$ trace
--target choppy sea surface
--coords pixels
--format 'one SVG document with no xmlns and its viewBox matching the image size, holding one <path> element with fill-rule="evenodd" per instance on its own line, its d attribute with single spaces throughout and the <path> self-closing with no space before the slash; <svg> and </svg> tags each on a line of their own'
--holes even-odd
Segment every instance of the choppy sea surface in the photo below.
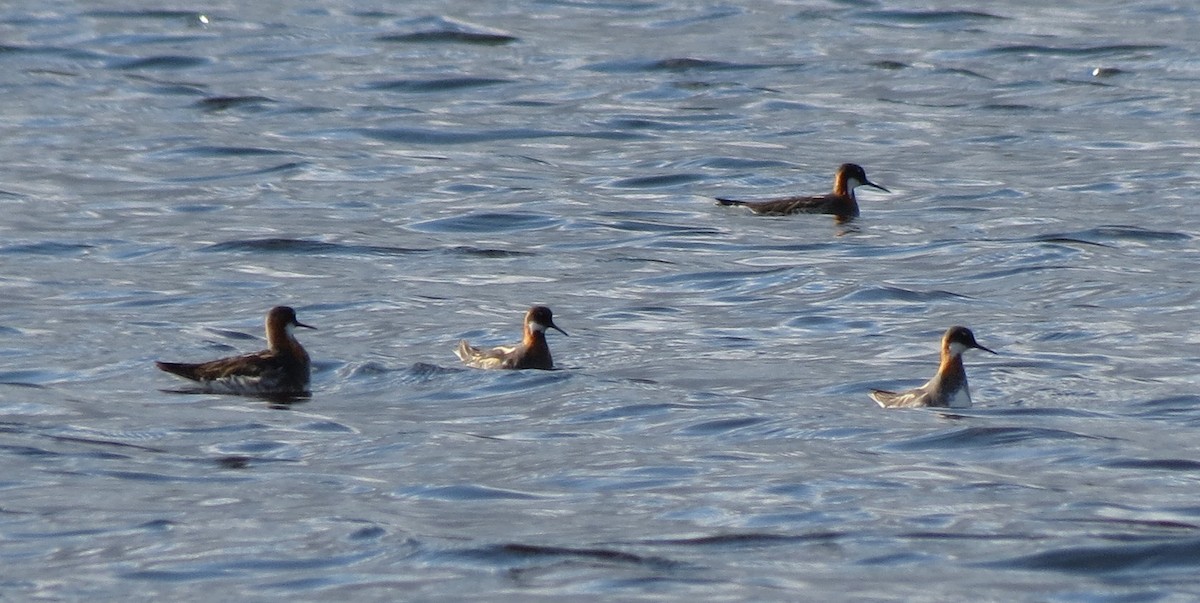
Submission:
<svg viewBox="0 0 1200 603">
<path fill-rule="evenodd" d="M 1184 2 L 902 2 L 668 1 L 214 2 L 183 12 L 153 2 L 8 2 L 0 15 L 0 593 L 11 600 L 628 600 L 1185 601 L 1200 598 L 1200 277 L 1200 5 Z M 299 333 L 315 361 L 312 398 L 288 405 L 246 397 L 172 394 L 181 383 L 152 367 L 154 359 L 198 361 L 262 348 L 262 315 L 283 303 L 320 330 Z M 878 409 L 866 391 L 919 385 L 934 372 L 941 332 L 965 324 L 998 355 L 966 355 L 975 407 L 957 411 Z M 463 368 L 451 353 L 458 338 L 491 345 L 516 340 L 525 308 L 546 303 L 569 336 L 549 334 L 559 371 L 491 372 Z M 827 192 L 835 166 L 851 160 L 892 193 L 860 189 L 861 218 L 840 226 L 827 216 L 757 217 L 711 200 Z"/>
</svg>

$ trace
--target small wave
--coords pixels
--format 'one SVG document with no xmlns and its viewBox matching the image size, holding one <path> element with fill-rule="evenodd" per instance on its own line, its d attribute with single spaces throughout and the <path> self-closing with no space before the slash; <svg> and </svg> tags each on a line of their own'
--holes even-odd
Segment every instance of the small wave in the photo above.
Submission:
<svg viewBox="0 0 1200 603">
<path fill-rule="evenodd" d="M 977 79 L 992 81 L 995 79 L 977 71 L 961 67 L 941 67 L 933 70 L 933 73 L 952 75 L 959 75 Z M 958 107 L 965 106 L 965 103 L 947 103 L 945 107 Z M 930 106 L 937 106 L 935 103 Z"/>
<path fill-rule="evenodd" d="M 94 10 L 81 12 L 81 16 L 100 19 L 115 19 L 124 21 L 135 19 L 166 20 L 172 20 L 185 19 L 190 20 L 198 18 L 202 14 L 193 11 L 173 10 L 165 10 L 157 9 L 155 10 Z"/>
<path fill-rule="evenodd" d="M 979 109 L 987 111 L 1018 112 L 1055 111 L 1058 109 L 1050 109 L 1022 103 L 987 103 L 979 105 Z"/>
<path fill-rule="evenodd" d="M 449 368 L 434 364 L 422 362 L 417 362 L 406 368 L 401 371 L 403 374 L 400 381 L 406 383 L 426 383 L 440 380 L 443 376 L 464 373 L 467 369 L 459 368 Z"/>
<path fill-rule="evenodd" d="M 572 557 L 584 557 L 609 561 L 617 561 L 635 563 L 645 563 L 646 557 L 630 553 L 608 549 L 559 547 L 553 546 L 518 544 L 505 544 L 498 547 L 499 551 L 504 553 L 527 557 L 531 556 Z"/>
<path fill-rule="evenodd" d="M 973 276 L 971 280 L 981 280 L 1000 279 L 1012 276 L 1027 274 L 1035 274 L 1059 270 L 1081 270 L 1077 267 L 1064 265 L 1033 265 L 1029 266 L 1021 266 L 980 273 Z"/>
<path fill-rule="evenodd" d="M 497 34 L 444 30 L 436 30 L 397 34 L 386 34 L 378 36 L 374 39 L 383 42 L 416 43 L 458 43 L 478 45 L 502 45 L 519 41 L 518 37 L 505 34 Z"/>
<path fill-rule="evenodd" d="M 64 58 L 84 62 L 104 62 L 112 59 L 111 55 L 75 48 L 51 46 L 0 44 L 0 54 L 23 54 L 44 55 Z"/>
<path fill-rule="evenodd" d="M 403 496 L 426 499 L 453 501 L 504 500 L 539 500 L 546 497 L 514 490 L 482 486 L 470 484 L 449 486 L 410 488 L 400 492 Z"/>
<path fill-rule="evenodd" d="M 1010 445 L 1028 441 L 1036 441 L 1074 439 L 1095 439 L 1095 437 L 1064 430 L 1044 428 L 1006 427 L 968 427 L 947 432 L 914 438 L 889 445 L 888 448 L 907 451 L 941 449 L 970 448 L 984 448 Z"/>
<path fill-rule="evenodd" d="M 681 130 L 689 128 L 689 126 L 660 119 L 650 119 L 642 117 L 626 117 L 615 117 L 604 122 L 607 125 L 618 130 L 636 130 L 640 129 L 662 131 Z"/>
<path fill-rule="evenodd" d="M 467 144 L 504 141 L 562 137 L 571 137 L 610 140 L 629 140 L 646 138 L 646 135 L 615 131 L 588 131 L 574 132 L 520 128 L 489 130 L 452 130 L 416 128 L 360 128 L 353 131 L 372 139 L 398 143 L 445 145 Z"/>
<path fill-rule="evenodd" d="M 47 436 L 57 441 L 85 444 L 118 449 L 128 449 L 159 453 L 166 452 L 162 449 L 113 439 L 106 439 L 100 435 L 74 435 L 52 434 Z M 108 437 L 113 438 L 123 437 L 133 439 L 146 436 L 146 434 L 137 432 L 109 432 Z"/>
<path fill-rule="evenodd" d="M 1152 399 L 1136 404 L 1140 409 L 1135 416 L 1155 418 L 1165 418 L 1178 415 L 1189 415 L 1195 413 L 1200 407 L 1200 396 L 1194 395 L 1179 395 Z"/>
<path fill-rule="evenodd" d="M 645 232 L 658 233 L 688 233 L 702 235 L 717 235 L 721 233 L 709 227 L 681 224 L 677 215 L 660 212 L 634 211 L 604 211 L 596 213 L 596 217 L 607 218 L 615 218 L 615 221 L 600 221 L 603 227 L 617 230 L 641 233 Z"/>
<path fill-rule="evenodd" d="M 858 16 L 883 21 L 916 25 L 935 24 L 963 24 L 975 22 L 1008 20 L 1009 18 L 981 11 L 961 10 L 880 10 L 858 13 Z"/>
<path fill-rule="evenodd" d="M 249 439 L 240 441 L 226 442 L 213 446 L 214 449 L 223 452 L 228 451 L 241 454 L 258 456 L 269 455 L 279 458 L 287 453 L 295 451 L 295 447 L 286 442 L 263 439 Z"/>
<path fill-rule="evenodd" d="M 1200 471 L 1200 462 L 1187 459 L 1117 459 L 1104 462 L 1103 466 L 1113 468 L 1149 470 L 1190 471 Z"/>
<path fill-rule="evenodd" d="M 1082 230 L 1046 233 L 1011 240 L 1011 242 L 1034 243 L 1049 243 L 1075 245 L 1085 245 L 1110 248 L 1117 248 L 1120 241 L 1128 241 L 1145 243 L 1156 242 L 1180 242 L 1193 240 L 1194 236 L 1181 232 L 1151 230 L 1135 226 L 1117 225 L 1104 225 Z"/>
<path fill-rule="evenodd" d="M 1091 56 L 1126 55 L 1145 53 L 1168 49 L 1170 47 L 1163 45 L 1107 45 L 1072 47 L 1057 47 L 1040 45 L 1021 44 L 996 46 L 983 50 L 984 54 L 1007 55 L 1038 55 L 1068 57 Z"/>
<path fill-rule="evenodd" d="M 1144 543 L 1109 546 L 1063 548 L 981 565 L 987 567 L 1008 569 L 1041 570 L 1093 575 L 1108 575 L 1125 572 L 1141 575 L 1157 570 L 1176 568 L 1195 568 L 1200 555 L 1200 538 L 1179 541 L 1143 544 Z"/>
<path fill-rule="evenodd" d="M 572 371 L 560 368 L 549 370 L 501 371 L 474 371 L 475 373 L 487 376 L 488 381 L 474 391 L 490 394 L 509 394 L 519 392 L 527 393 L 530 389 L 557 384 L 572 377 Z"/>
<path fill-rule="evenodd" d="M 504 543 L 492 545 L 439 552 L 438 556 L 470 560 L 471 562 L 509 568 L 510 575 L 517 576 L 533 571 L 562 570 L 576 571 L 582 567 L 601 567 L 622 566 L 642 568 L 663 569 L 678 567 L 680 563 L 661 557 L 647 556 L 611 548 L 577 546 L 573 547 L 519 543 Z"/>
<path fill-rule="evenodd" d="M 222 476 L 217 474 L 201 476 L 178 474 L 172 474 L 164 472 L 113 470 L 100 470 L 94 472 L 93 475 L 121 480 L 156 484 L 179 483 L 227 483 L 243 481 L 243 478 Z"/>
<path fill-rule="evenodd" d="M 379 81 L 369 83 L 365 86 L 369 89 L 384 91 L 418 93 L 439 92 L 492 86 L 500 84 L 510 83 L 514 80 L 495 78 L 469 77 L 449 77 L 418 80 L 406 79 Z"/>
<path fill-rule="evenodd" d="M 145 85 L 145 91 L 152 94 L 174 96 L 202 97 L 207 94 L 206 87 L 202 85 L 163 81 L 157 78 L 140 74 L 131 74 L 127 76 L 129 80 Z"/>
<path fill-rule="evenodd" d="M 295 152 L 258 147 L 220 146 L 203 145 L 179 148 L 164 152 L 163 155 L 174 155 L 210 157 L 270 156 L 277 155 L 295 155 Z"/>
<path fill-rule="evenodd" d="M 403 24 L 402 28 L 410 31 L 382 34 L 375 37 L 376 41 L 394 43 L 451 43 L 492 46 L 515 43 L 519 38 L 505 31 L 482 26 L 467 22 L 439 16 L 412 19 Z"/>
<path fill-rule="evenodd" d="M 238 455 L 230 455 L 218 457 L 212 461 L 221 469 L 245 469 L 250 467 L 252 459 L 251 457 Z"/>
<path fill-rule="evenodd" d="M 991 414 L 1007 416 L 1065 417 L 1070 418 L 1110 418 L 1111 415 L 1094 411 L 1073 408 L 1035 407 L 1012 407 L 1000 409 L 975 411 L 985 414 Z"/>
<path fill-rule="evenodd" d="M 611 420 L 640 418 L 664 415 L 676 410 L 689 408 L 685 405 L 673 403 L 641 403 L 620 406 L 615 408 L 591 412 L 580 415 L 575 418 L 575 422 L 585 423 Z"/>
<path fill-rule="evenodd" d="M 490 248 L 483 248 L 471 246 L 455 246 L 446 250 L 448 254 L 490 258 L 510 258 L 536 255 L 532 252 Z"/>
<path fill-rule="evenodd" d="M 54 371 L 29 369 L 23 370 L 16 370 L 0 371 L 0 383 L 17 386 L 40 388 L 52 384 L 70 380 L 72 379 L 67 373 Z"/>
<path fill-rule="evenodd" d="M 539 230 L 553 227 L 560 223 L 558 219 L 550 216 L 527 212 L 502 213 L 498 212 L 486 212 L 424 221 L 409 225 L 410 229 L 420 232 L 447 233 L 485 233 Z"/>
<path fill-rule="evenodd" d="M 56 452 L 33 446 L 23 445 L 0 444 L 0 449 L 7 455 L 12 455 L 24 457 L 46 457 L 50 458 L 57 457 L 63 457 L 63 454 Z"/>
<path fill-rule="evenodd" d="M 770 168 L 787 168 L 794 166 L 784 161 L 763 159 L 750 159 L 738 157 L 717 156 L 699 159 L 692 164 L 701 167 L 730 170 L 762 170 Z"/>
<path fill-rule="evenodd" d="M 171 178 L 165 179 L 165 181 L 179 183 L 189 183 L 216 182 L 254 176 L 258 176 L 281 172 L 298 171 L 310 165 L 308 162 L 288 162 L 259 169 L 236 172 L 227 172 L 204 176 L 194 176 Z"/>
<path fill-rule="evenodd" d="M 1191 241 L 1193 237 L 1185 233 L 1168 231 L 1156 231 L 1133 226 L 1117 225 L 1105 225 L 1080 232 L 1087 233 L 1094 233 L 1099 237 L 1104 237 L 1121 240 L 1142 241 Z"/>
<path fill-rule="evenodd" d="M 1071 233 L 1050 233 L 1052 234 L 1037 235 L 1035 236 L 1016 240 L 1022 242 L 1047 243 L 1064 244 L 1068 245 L 1075 244 L 1079 244 L 1100 247 L 1114 247 L 1109 244 L 1079 238 L 1075 235 Z"/>
<path fill-rule="evenodd" d="M 118 60 L 112 64 L 111 68 L 122 70 L 159 70 L 164 69 L 169 70 L 186 69 L 200 66 L 209 63 L 208 58 L 180 55 L 164 55 L 149 57 Z"/>
<path fill-rule="evenodd" d="M 671 188 L 706 179 L 703 174 L 683 173 L 681 174 L 674 174 L 636 177 L 617 180 L 608 184 L 606 188 L 645 189 Z"/>
<path fill-rule="evenodd" d="M 304 431 L 320 433 L 354 434 L 359 432 L 357 429 L 349 425 L 330 420 L 323 420 L 319 421 L 312 421 L 300 424 L 294 427 L 294 431 Z"/>
<path fill-rule="evenodd" d="M 607 73 L 627 73 L 664 71 L 671 72 L 706 71 L 757 70 L 779 67 L 792 67 L 801 66 L 801 63 L 759 64 L 761 63 L 735 63 L 713 60 L 690 58 L 685 57 L 650 60 L 632 60 L 608 61 L 586 65 L 583 69 Z"/>
<path fill-rule="evenodd" d="M 65 243 L 50 241 L 35 243 L 29 243 L 0 247 L 0 254 L 27 255 L 42 255 L 55 256 L 76 255 L 86 253 L 94 248 L 93 245 L 78 243 Z"/>
<path fill-rule="evenodd" d="M 776 279 L 766 277 L 790 273 L 790 267 L 780 267 L 762 270 L 726 271 L 709 271 L 652 277 L 640 280 L 637 284 L 657 287 L 668 286 L 677 286 L 693 290 L 713 291 L 744 288 L 761 287 L 765 277 L 767 284 L 773 283 Z"/>
<path fill-rule="evenodd" d="M 683 435 L 719 435 L 737 431 L 767 422 L 769 419 L 762 417 L 740 417 L 708 421 L 685 427 L 677 432 Z"/>
<path fill-rule="evenodd" d="M 219 242 L 200 249 L 205 252 L 241 252 L 272 253 L 342 255 L 398 256 L 410 254 L 426 250 L 385 246 L 359 245 L 349 245 L 301 239 L 275 238 L 266 238 L 262 239 L 248 239 Z"/>
<path fill-rule="evenodd" d="M 339 372 L 338 377 L 352 380 L 361 377 L 372 379 L 380 375 L 385 375 L 401 369 L 392 368 L 376 361 L 367 361 L 360 363 L 352 363 L 347 366 L 345 370 Z"/>
<path fill-rule="evenodd" d="M 734 533 L 704 536 L 689 538 L 641 541 L 644 544 L 659 545 L 744 548 L 757 548 L 766 546 L 787 545 L 799 542 L 808 542 L 817 541 L 822 542 L 833 541 L 846 537 L 846 533 L 834 531 L 820 531 L 801 534 L 745 533 Z"/>
<path fill-rule="evenodd" d="M 216 112 L 234 108 L 247 107 L 255 107 L 270 103 L 277 102 L 266 96 L 248 95 L 246 96 L 229 96 L 207 97 L 196 102 L 195 105 L 207 111 Z"/>
<path fill-rule="evenodd" d="M 33 389 L 46 389 L 47 386 L 39 384 L 19 381 L 9 380 L 4 377 L 5 376 L 0 375 L 0 385 Z M 21 413 L 25 415 L 30 413 Z"/>
<path fill-rule="evenodd" d="M 896 301 L 900 302 L 917 303 L 952 300 L 970 300 L 970 297 L 948 291 L 940 290 L 921 291 L 889 286 L 872 287 L 854 292 L 842 298 L 842 301 L 875 303 Z"/>
</svg>

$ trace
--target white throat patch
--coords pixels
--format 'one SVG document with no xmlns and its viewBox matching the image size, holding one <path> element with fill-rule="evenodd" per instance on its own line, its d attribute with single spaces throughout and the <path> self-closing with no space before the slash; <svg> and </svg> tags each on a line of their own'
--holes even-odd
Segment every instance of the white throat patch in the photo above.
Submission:
<svg viewBox="0 0 1200 603">
<path fill-rule="evenodd" d="M 948 406 L 952 408 L 966 408 L 972 406 L 972 401 L 969 392 L 969 387 L 964 383 L 962 387 L 954 394 L 948 402 Z"/>
</svg>

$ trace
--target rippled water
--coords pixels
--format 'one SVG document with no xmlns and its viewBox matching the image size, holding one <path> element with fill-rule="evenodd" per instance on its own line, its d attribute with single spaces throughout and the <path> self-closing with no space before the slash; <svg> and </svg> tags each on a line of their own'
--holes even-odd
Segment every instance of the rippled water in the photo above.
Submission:
<svg viewBox="0 0 1200 603">
<path fill-rule="evenodd" d="M 52 2 L 7 8 L 0 17 L 0 288 L 0 447 L 7 469 L 0 481 L 0 592 L 17 599 L 129 598 L 439 600 L 1188 600 L 1200 595 L 1200 459 L 1196 456 L 1200 152 L 1200 9 L 1183 2 L 1013 2 L 966 10 L 948 3 L 471 2 L 393 4 L 217 3 L 193 13 L 140 4 Z M 286 407 L 236 396 L 178 395 L 153 359 L 196 360 L 259 349 L 262 314 L 273 304 L 292 304 L 317 331 L 300 334 L 316 363 L 312 400 Z M 918 385 L 933 373 L 941 331 L 964 323 L 1001 356 L 967 355 L 976 407 L 959 412 L 883 411 L 866 397 L 868 388 Z M 826 216 L 760 217 L 713 205 L 712 196 L 761 197 L 828 190 L 836 164 L 856 161 L 893 195 L 863 189 L 861 219 L 839 226 Z M 547 303 L 570 337 L 550 334 L 558 372 L 464 371 L 451 352 L 458 338 L 498 344 L 514 340 L 529 304 Z"/>
</svg>

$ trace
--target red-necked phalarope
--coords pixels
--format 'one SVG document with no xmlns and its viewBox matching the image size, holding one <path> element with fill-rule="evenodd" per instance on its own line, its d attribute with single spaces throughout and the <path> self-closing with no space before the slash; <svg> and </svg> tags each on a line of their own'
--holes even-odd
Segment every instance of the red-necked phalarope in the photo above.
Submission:
<svg viewBox="0 0 1200 603">
<path fill-rule="evenodd" d="M 856 217 L 860 214 L 854 191 L 859 186 L 868 186 L 890 193 L 888 189 L 869 181 L 863 168 L 857 164 L 847 163 L 841 165 L 836 172 L 833 191 L 829 194 L 814 196 L 798 196 L 758 201 L 748 201 L 718 198 L 717 202 L 722 205 L 731 206 L 743 206 L 760 215 L 779 216 L 799 213 L 816 214 L 831 214 L 843 219 Z"/>
<path fill-rule="evenodd" d="M 971 330 L 961 326 L 955 326 L 948 329 L 942 338 L 940 366 L 934 377 L 921 387 L 900 393 L 883 390 L 872 390 L 870 397 L 885 408 L 938 407 L 964 408 L 972 405 L 966 373 L 962 361 L 962 354 L 969 349 L 980 349 L 996 355 L 996 352 L 977 343 Z"/>
<path fill-rule="evenodd" d="M 315 328 L 299 322 L 293 307 L 279 306 L 271 309 L 266 316 L 265 325 L 268 349 L 256 353 L 193 364 L 187 363 L 155 362 L 159 369 L 196 382 L 200 385 L 201 391 L 249 395 L 292 395 L 309 393 L 310 361 L 308 354 L 293 335 L 294 327 Z"/>
<path fill-rule="evenodd" d="M 566 335 L 567 333 L 554 324 L 551 310 L 544 306 L 532 306 L 524 317 L 524 333 L 522 343 L 512 346 L 502 346 L 489 349 L 482 349 L 471 346 L 466 340 L 461 340 L 455 353 L 463 362 L 472 367 L 488 369 L 552 369 L 553 365 L 551 354 L 545 338 L 546 329 L 552 328 Z"/>
</svg>

